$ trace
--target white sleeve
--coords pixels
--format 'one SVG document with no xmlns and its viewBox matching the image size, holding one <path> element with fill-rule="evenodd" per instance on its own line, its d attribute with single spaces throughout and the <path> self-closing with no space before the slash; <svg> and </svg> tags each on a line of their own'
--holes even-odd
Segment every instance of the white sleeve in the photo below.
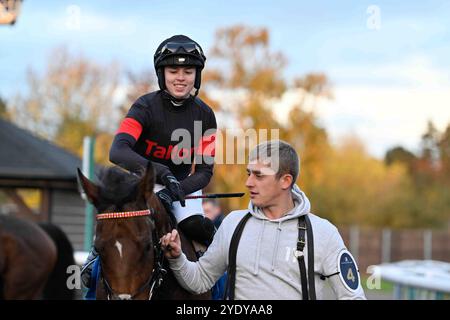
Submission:
<svg viewBox="0 0 450 320">
<path fill-rule="evenodd" d="M 331 236 L 326 247 L 325 257 L 323 261 L 323 269 L 322 271 L 325 276 L 331 275 L 328 279 L 337 299 L 342 300 L 347 300 L 366 299 L 364 292 L 361 285 L 361 279 L 358 268 L 355 261 L 348 250 L 347 250 L 341 237 L 337 229 L 334 227 L 335 231 Z M 345 268 L 345 261 L 351 267 Z"/>
<path fill-rule="evenodd" d="M 181 286 L 187 290 L 195 294 L 200 294 L 205 292 L 212 288 L 216 281 L 223 275 L 227 268 L 227 253 L 225 249 L 227 246 L 224 242 L 224 228 L 219 228 L 214 237 L 213 241 L 204 254 L 196 263 L 188 260 L 183 252 L 177 259 L 168 259 L 170 267 Z"/>
</svg>

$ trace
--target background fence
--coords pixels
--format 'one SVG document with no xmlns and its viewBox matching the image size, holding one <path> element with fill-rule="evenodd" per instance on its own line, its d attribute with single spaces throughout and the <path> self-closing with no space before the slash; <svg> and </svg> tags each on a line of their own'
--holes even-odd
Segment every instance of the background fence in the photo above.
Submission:
<svg viewBox="0 0 450 320">
<path fill-rule="evenodd" d="M 349 226 L 340 226 L 338 228 L 348 249 L 351 251 L 358 263 L 361 274 L 367 273 L 367 267 L 371 265 L 383 263 L 414 259 L 419 260 L 434 260 L 450 262 L 450 230 L 437 230 L 421 229 L 409 230 L 378 229 L 367 227 Z"/>
</svg>

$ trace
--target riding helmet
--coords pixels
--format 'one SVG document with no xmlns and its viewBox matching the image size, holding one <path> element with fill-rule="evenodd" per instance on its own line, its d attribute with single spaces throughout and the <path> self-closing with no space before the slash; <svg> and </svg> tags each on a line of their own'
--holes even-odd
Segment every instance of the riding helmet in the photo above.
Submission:
<svg viewBox="0 0 450 320">
<path fill-rule="evenodd" d="M 196 69 L 196 76 L 194 86 L 197 95 L 201 85 L 201 72 L 205 64 L 206 58 L 200 45 L 195 41 L 184 35 L 175 35 L 163 41 L 158 47 L 154 55 L 154 65 L 158 80 L 158 83 L 161 90 L 166 89 L 165 83 L 164 70 L 164 66 L 194 66 Z"/>
</svg>

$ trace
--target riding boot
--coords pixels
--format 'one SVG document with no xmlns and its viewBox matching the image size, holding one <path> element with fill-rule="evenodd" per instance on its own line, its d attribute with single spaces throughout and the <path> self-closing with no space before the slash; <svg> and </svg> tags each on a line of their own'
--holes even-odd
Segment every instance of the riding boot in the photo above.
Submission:
<svg viewBox="0 0 450 320">
<path fill-rule="evenodd" d="M 193 215 L 185 219 L 178 223 L 178 226 L 185 235 L 190 239 L 198 242 L 203 245 L 207 247 L 211 244 L 213 238 L 216 231 L 214 224 L 211 220 L 207 218 L 202 215 L 198 214 L 199 215 Z"/>
<path fill-rule="evenodd" d="M 91 279 L 92 271 L 95 260 L 98 256 L 98 252 L 96 250 L 94 246 L 93 246 L 84 265 L 82 266 L 81 273 L 81 280 L 83 284 L 86 288 L 90 289 L 92 284 Z"/>
</svg>

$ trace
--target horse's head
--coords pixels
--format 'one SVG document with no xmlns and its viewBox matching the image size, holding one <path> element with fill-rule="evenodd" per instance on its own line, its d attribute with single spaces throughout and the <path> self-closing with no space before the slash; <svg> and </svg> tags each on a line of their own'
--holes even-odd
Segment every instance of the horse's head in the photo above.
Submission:
<svg viewBox="0 0 450 320">
<path fill-rule="evenodd" d="M 153 191 L 155 181 L 153 168 L 151 164 L 140 178 L 117 167 L 112 167 L 104 170 L 100 177 L 100 183 L 96 184 L 88 180 L 78 169 L 79 181 L 88 199 L 96 208 L 98 212 L 97 219 L 95 246 L 100 255 L 103 281 L 107 297 L 113 299 L 148 299 L 151 294 L 153 285 L 157 285 L 160 255 L 159 237 L 171 230 L 168 216 Z"/>
</svg>

